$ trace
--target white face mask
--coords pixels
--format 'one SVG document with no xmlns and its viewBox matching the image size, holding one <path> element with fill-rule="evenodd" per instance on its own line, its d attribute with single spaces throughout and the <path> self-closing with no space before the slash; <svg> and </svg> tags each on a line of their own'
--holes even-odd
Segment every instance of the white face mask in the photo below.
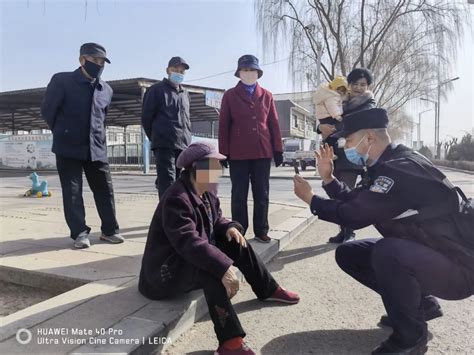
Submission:
<svg viewBox="0 0 474 355">
<path fill-rule="evenodd" d="M 239 74 L 241 80 L 244 84 L 248 85 L 252 85 L 256 83 L 258 79 L 258 72 L 256 71 L 240 71 Z"/>
</svg>

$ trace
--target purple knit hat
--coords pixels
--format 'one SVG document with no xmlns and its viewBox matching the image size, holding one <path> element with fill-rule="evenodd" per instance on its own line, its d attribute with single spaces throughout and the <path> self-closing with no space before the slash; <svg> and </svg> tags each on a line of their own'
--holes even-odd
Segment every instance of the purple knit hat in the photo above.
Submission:
<svg viewBox="0 0 474 355">
<path fill-rule="evenodd" d="M 227 156 L 220 154 L 212 143 L 205 141 L 200 141 L 193 143 L 185 150 L 180 154 L 175 165 L 179 168 L 186 168 L 190 166 L 195 162 L 199 160 L 207 159 L 212 158 L 220 160 L 225 160 Z"/>
</svg>

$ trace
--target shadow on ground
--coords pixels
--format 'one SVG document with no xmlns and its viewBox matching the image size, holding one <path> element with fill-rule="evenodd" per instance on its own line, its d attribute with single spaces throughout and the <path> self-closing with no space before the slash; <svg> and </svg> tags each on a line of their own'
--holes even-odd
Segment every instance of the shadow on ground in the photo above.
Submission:
<svg viewBox="0 0 474 355">
<path fill-rule="evenodd" d="M 286 354 L 322 354 L 320 355 L 336 354 L 340 355 L 345 354 L 370 354 L 371 350 L 377 346 L 389 336 L 389 330 L 385 329 L 365 329 L 361 330 L 341 329 L 336 329 L 332 330 L 319 330 L 289 334 L 275 338 L 263 346 L 260 352 L 263 355 Z"/>
</svg>

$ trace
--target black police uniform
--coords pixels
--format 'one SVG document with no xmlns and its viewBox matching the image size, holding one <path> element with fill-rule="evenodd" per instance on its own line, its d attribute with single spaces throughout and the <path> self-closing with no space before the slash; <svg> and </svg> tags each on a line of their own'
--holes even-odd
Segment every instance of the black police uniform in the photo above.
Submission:
<svg viewBox="0 0 474 355">
<path fill-rule="evenodd" d="M 119 232 L 119 227 L 116 219 L 113 186 L 107 156 L 106 133 L 105 123 L 107 111 L 113 95 L 113 90 L 107 83 L 99 79 L 92 81 L 85 76 L 80 68 L 72 72 L 65 72 L 54 74 L 48 86 L 42 103 L 41 114 L 53 134 L 53 143 L 52 150 L 56 155 L 56 161 L 62 189 L 65 218 L 69 228 L 71 238 L 76 239 L 79 234 L 85 231 L 89 232 L 91 228 L 86 225 L 84 204 L 82 195 L 83 171 L 93 192 L 98 212 L 102 222 L 101 229 L 105 235 L 112 235 Z M 81 47 L 81 55 L 87 54 L 105 57 L 105 51 L 102 46 L 88 42 Z"/>
<path fill-rule="evenodd" d="M 453 221 L 448 216 L 427 221 L 417 221 L 413 216 L 425 206 L 447 203 L 454 197 L 447 178 L 426 158 L 404 146 L 390 144 L 376 162 L 369 167 L 363 180 L 353 191 L 337 179 L 323 187 L 331 199 L 314 196 L 311 205 L 311 211 L 321 219 L 356 229 L 374 225 L 384 239 L 369 239 L 346 243 L 336 249 L 336 261 L 344 271 L 366 286 L 380 294 L 394 330 L 388 342 L 396 347 L 411 348 L 421 341 L 426 341 L 427 327 L 424 317 L 424 308 L 433 306 L 434 299 L 426 296 L 431 295 L 450 300 L 459 300 L 474 294 L 474 252 L 455 242 L 458 231 Z M 345 122 L 345 136 L 360 129 L 387 127 L 388 119 L 380 119 L 378 111 L 353 118 L 360 121 Z"/>
</svg>

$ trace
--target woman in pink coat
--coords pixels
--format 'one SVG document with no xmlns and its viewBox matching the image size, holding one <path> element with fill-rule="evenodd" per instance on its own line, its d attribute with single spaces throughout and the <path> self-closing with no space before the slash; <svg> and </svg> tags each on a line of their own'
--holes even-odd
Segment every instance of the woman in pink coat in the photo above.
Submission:
<svg viewBox="0 0 474 355">
<path fill-rule="evenodd" d="M 227 157 L 224 167 L 229 166 L 232 185 L 232 195 L 231 199 L 232 219 L 239 222 L 246 231 L 248 227 L 248 220 L 247 199 L 249 186 L 251 182 L 254 202 L 253 224 L 256 240 L 266 243 L 270 242 L 268 218 L 269 194 L 269 182 L 271 162 L 273 157 L 276 167 L 280 166 L 283 160 L 283 150 L 278 118 L 272 94 L 260 86 L 257 81 L 263 74 L 256 57 L 252 55 L 243 55 L 238 62 L 238 68 L 234 75 L 241 79 L 235 87 L 225 92 L 222 102 L 219 125 L 219 151 Z"/>
</svg>

